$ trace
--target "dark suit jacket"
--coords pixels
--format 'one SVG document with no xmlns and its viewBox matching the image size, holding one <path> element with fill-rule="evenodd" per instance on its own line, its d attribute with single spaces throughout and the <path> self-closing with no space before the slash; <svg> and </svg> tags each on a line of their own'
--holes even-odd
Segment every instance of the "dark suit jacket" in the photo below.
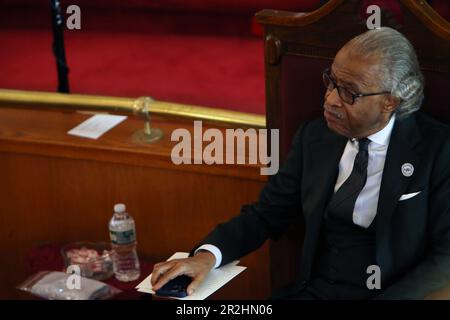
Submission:
<svg viewBox="0 0 450 320">
<path fill-rule="evenodd" d="M 376 220 L 376 259 L 381 271 L 381 289 L 379 299 L 421 299 L 429 293 L 450 283 L 450 128 L 418 112 L 405 119 L 396 120 L 388 149 L 382 178 Z M 298 280 L 291 289 L 299 291 L 310 278 L 324 210 L 333 192 L 338 172 L 338 165 L 348 139 L 329 130 L 323 118 L 304 124 L 297 132 L 287 159 L 277 174 L 272 177 L 263 189 L 257 203 L 243 207 L 240 215 L 225 223 L 219 225 L 201 242 L 215 245 L 222 251 L 224 264 L 241 257 L 258 248 L 269 238 L 277 239 L 297 217 L 302 216 L 306 231 L 302 253 L 302 260 Z M 406 162 L 415 166 L 411 177 L 403 176 L 401 168 Z M 407 200 L 399 201 L 401 195 L 420 191 L 419 194 Z"/>
</svg>

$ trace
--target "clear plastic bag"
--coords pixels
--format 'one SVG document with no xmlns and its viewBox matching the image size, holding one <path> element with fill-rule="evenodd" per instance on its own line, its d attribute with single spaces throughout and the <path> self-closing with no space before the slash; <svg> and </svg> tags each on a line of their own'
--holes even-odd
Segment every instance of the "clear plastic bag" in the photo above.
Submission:
<svg viewBox="0 0 450 320">
<path fill-rule="evenodd" d="M 54 300 L 101 300 L 108 299 L 121 292 L 121 290 L 102 282 L 77 275 L 62 272 L 48 271 L 42 271 L 28 278 L 28 279 L 16 288 L 23 290 L 45 299 Z"/>
</svg>

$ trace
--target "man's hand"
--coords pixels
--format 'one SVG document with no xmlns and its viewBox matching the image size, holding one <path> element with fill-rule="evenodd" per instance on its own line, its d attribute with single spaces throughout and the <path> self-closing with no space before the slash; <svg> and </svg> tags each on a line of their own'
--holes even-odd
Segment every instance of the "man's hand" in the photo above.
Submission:
<svg viewBox="0 0 450 320">
<path fill-rule="evenodd" d="M 159 289 L 169 281 L 180 275 L 187 275 L 193 279 L 187 289 L 188 296 L 190 295 L 196 290 L 198 286 L 204 279 L 213 267 L 215 263 L 215 256 L 211 253 L 207 251 L 199 251 L 192 257 L 181 259 L 176 259 L 169 261 L 155 264 L 152 274 L 151 281 L 154 292 Z"/>
</svg>

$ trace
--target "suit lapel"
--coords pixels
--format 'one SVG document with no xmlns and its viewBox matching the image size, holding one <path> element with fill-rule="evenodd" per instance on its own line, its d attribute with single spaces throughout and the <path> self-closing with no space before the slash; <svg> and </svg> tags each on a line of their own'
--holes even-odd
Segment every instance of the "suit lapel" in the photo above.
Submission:
<svg viewBox="0 0 450 320">
<path fill-rule="evenodd" d="M 305 272 L 304 276 L 309 277 L 313 261 L 319 238 L 322 219 L 326 206 L 334 188 L 338 172 L 338 165 L 348 139 L 331 131 L 327 128 L 324 133 L 308 144 L 308 149 L 305 153 L 307 160 L 304 188 L 302 196 L 308 200 L 303 202 L 306 224 L 306 235 L 303 248 L 302 268 Z"/>
<path fill-rule="evenodd" d="M 315 191 L 312 197 L 312 210 L 307 212 L 318 212 L 323 213 L 325 207 L 334 189 L 337 177 L 339 162 L 347 142 L 347 138 L 338 135 L 333 132 L 328 131 L 322 139 L 311 143 L 309 147 L 310 162 L 309 181 L 308 183 L 313 186 Z"/>
<path fill-rule="evenodd" d="M 414 115 L 402 120 L 396 120 L 391 137 L 386 157 L 380 189 L 376 220 L 376 231 L 377 261 L 383 275 L 389 275 L 392 268 L 392 259 L 390 247 L 390 238 L 391 218 L 398 204 L 399 197 L 403 194 L 414 175 L 408 177 L 403 174 L 402 166 L 405 164 L 411 164 L 414 168 L 418 168 L 420 158 L 413 147 L 420 141 L 420 136 Z"/>
</svg>

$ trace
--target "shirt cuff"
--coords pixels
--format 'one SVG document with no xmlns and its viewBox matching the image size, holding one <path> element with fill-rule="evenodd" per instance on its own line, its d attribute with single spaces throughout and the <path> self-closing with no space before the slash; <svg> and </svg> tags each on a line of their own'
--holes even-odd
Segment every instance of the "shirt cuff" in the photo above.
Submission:
<svg viewBox="0 0 450 320">
<path fill-rule="evenodd" d="M 204 250 L 208 251 L 214 255 L 216 260 L 215 264 L 213 268 L 214 269 L 218 268 L 220 266 L 222 259 L 222 255 L 220 249 L 213 245 L 209 244 L 205 244 L 201 246 L 196 250 L 195 249 L 194 255 L 200 250 Z"/>
</svg>

